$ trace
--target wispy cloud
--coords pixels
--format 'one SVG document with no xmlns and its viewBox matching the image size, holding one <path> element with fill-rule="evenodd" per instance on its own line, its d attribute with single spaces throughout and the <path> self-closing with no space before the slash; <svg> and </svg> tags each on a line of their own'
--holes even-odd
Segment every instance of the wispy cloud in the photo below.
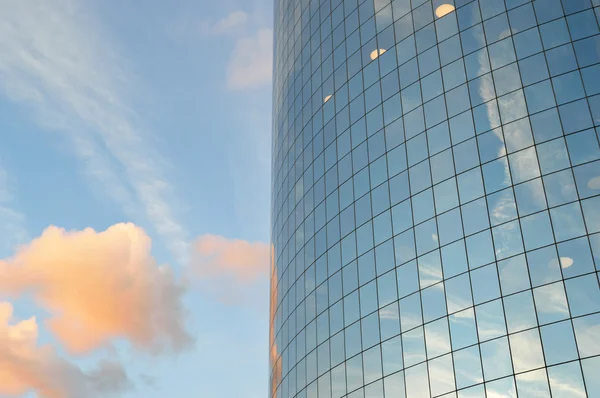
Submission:
<svg viewBox="0 0 600 398">
<path fill-rule="evenodd" d="M 578 397 L 583 398 L 587 397 L 584 386 L 581 381 L 581 376 L 578 375 L 579 369 L 573 367 L 578 365 L 575 363 L 563 365 L 562 370 L 560 367 L 550 368 L 549 371 L 549 381 L 553 395 L 560 396 L 564 396 L 576 398 Z"/>
<path fill-rule="evenodd" d="M 15 196 L 14 192 L 15 190 L 9 180 L 8 174 L 0 162 L 0 252 L 5 251 L 11 251 L 17 245 L 26 241 L 28 235 L 25 226 L 25 216 L 16 209 Z"/>
<path fill-rule="evenodd" d="M 150 221 L 172 252 L 183 260 L 188 248 L 186 230 L 177 219 L 172 203 L 174 194 L 163 173 L 165 161 L 150 144 L 149 134 L 143 128 L 132 106 L 136 90 L 135 85 L 136 77 L 126 59 L 116 48 L 96 20 L 89 15 L 82 2 L 71 0 L 59 0 L 52 2 L 40 0 L 26 0 L 18 1 L 0 0 L 2 11 L 0 17 L 0 90 L 11 100 L 29 105 L 41 127 L 62 134 L 71 144 L 76 154 L 84 165 L 86 173 L 133 218 L 143 217 Z"/>
<path fill-rule="evenodd" d="M 130 389 L 132 385 L 123 367 L 117 363 L 105 361 L 101 362 L 96 369 L 86 371 L 59 357 L 51 346 L 38 346 L 38 326 L 35 318 L 16 322 L 12 321 L 13 309 L 10 303 L 0 302 L 0 394 L 12 396 L 20 396 L 30 391 L 34 391 L 40 398 L 98 397 L 111 395 Z"/>
<path fill-rule="evenodd" d="M 24 294 L 31 294 L 39 305 L 50 312 L 51 316 L 47 324 L 50 330 L 71 353 L 86 353 L 111 343 L 113 339 L 124 339 L 140 349 L 152 352 L 168 349 L 177 350 L 187 347 L 192 340 L 185 330 L 185 315 L 181 301 L 183 290 L 167 267 L 158 265 L 151 255 L 151 240 L 142 229 L 130 224 L 117 224 L 99 233 L 90 228 L 80 231 L 69 232 L 55 227 L 48 228 L 41 236 L 19 250 L 15 256 L 4 261 L 0 259 L 0 293 L 18 298 Z"/>
</svg>

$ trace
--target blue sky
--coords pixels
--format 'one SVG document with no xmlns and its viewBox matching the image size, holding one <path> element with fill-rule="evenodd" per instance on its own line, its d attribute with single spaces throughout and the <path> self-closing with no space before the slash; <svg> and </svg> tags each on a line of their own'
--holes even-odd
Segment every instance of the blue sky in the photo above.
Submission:
<svg viewBox="0 0 600 398">
<path fill-rule="evenodd" d="M 0 217 L 0 276 L 9 282 L 0 282 L 0 349 L 19 347 L 33 357 L 41 372 L 26 377 L 18 371 L 19 357 L 4 377 L 10 379 L 0 397 L 69 395 L 112 396 L 94 381 L 104 377 L 123 387 L 119 393 L 124 397 L 265 397 L 268 389 L 268 244 L 269 238 L 272 3 L 263 0 L 206 2 L 189 0 L 132 2 L 77 0 L 23 0 L 18 2 L 3 0 L 0 21 Z M 111 313 L 110 299 L 132 300 L 122 307 L 141 314 L 137 323 Z M 65 293 L 74 285 L 87 286 L 95 272 L 101 280 L 94 295 L 85 289 Z M 182 333 L 192 338 L 177 348 L 163 347 L 163 342 L 177 339 Z M 95 310 L 106 316 L 108 327 L 96 325 Z M 59 373 L 44 391 L 44 373 Z M 159 325 L 166 319 L 182 323 L 181 329 Z M 120 291 L 115 281 L 126 281 L 136 288 Z M 92 331 L 85 339 L 78 336 L 86 329 Z M 174 287 L 183 289 L 181 296 L 171 292 Z"/>
</svg>

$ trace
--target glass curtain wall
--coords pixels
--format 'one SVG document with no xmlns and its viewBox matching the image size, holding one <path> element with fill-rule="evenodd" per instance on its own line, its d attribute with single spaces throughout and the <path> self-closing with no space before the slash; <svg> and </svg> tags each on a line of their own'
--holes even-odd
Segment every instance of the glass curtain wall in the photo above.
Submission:
<svg viewBox="0 0 600 398">
<path fill-rule="evenodd" d="M 273 144 L 270 395 L 277 398 L 430 398 L 569 398 L 600 397 L 600 0 L 276 0 Z"/>
</svg>

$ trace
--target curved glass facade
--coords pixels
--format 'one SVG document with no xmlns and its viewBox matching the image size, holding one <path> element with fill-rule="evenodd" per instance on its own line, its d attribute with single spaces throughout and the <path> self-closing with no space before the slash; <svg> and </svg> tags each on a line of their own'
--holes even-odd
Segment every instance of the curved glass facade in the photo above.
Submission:
<svg viewBox="0 0 600 398">
<path fill-rule="evenodd" d="M 600 397 L 600 0 L 276 0 L 273 150 L 271 328 L 271 396 L 279 398 L 429 398 L 525 398 Z"/>
</svg>

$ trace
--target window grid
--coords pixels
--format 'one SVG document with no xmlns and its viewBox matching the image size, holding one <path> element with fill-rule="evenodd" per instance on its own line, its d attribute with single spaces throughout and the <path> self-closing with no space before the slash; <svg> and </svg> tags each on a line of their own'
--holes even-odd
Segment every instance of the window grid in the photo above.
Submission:
<svg viewBox="0 0 600 398">
<path fill-rule="evenodd" d="M 549 394 L 560 397 L 560 392 L 551 381 L 566 374 L 567 364 L 578 364 L 583 393 L 598 394 L 597 387 L 590 387 L 590 369 L 598 369 L 598 360 L 583 362 L 577 338 L 573 342 L 578 356 L 561 362 L 553 362 L 551 367 L 545 368 L 547 354 L 556 355 L 549 349 L 548 354 L 545 347 L 540 350 L 542 360 L 541 367 L 520 371 L 514 367 L 519 353 L 513 354 L 511 337 L 516 340 L 528 332 L 535 333 L 541 349 L 544 331 L 564 322 L 586 321 L 598 316 L 598 297 L 593 289 L 587 299 L 592 302 L 592 311 L 588 308 L 591 304 L 580 302 L 587 297 L 578 297 L 575 288 L 569 290 L 567 284 L 574 286 L 583 285 L 583 280 L 595 282 L 591 286 L 598 289 L 599 275 L 600 228 L 598 218 L 599 194 L 586 192 L 597 188 L 590 188 L 591 178 L 587 187 L 581 185 L 587 173 L 597 173 L 600 168 L 598 144 L 599 134 L 594 125 L 599 123 L 599 90 L 593 87 L 593 81 L 598 78 L 598 55 L 591 61 L 583 59 L 582 53 L 586 40 L 598 40 L 598 1 L 578 0 L 566 5 L 557 0 L 536 0 L 534 8 L 532 1 L 518 0 L 507 0 L 502 10 L 486 18 L 481 16 L 493 2 L 496 6 L 503 1 L 477 0 L 456 0 L 454 12 L 440 19 L 433 19 L 417 29 L 413 16 L 428 8 L 433 12 L 432 1 L 413 0 L 413 7 L 398 18 L 394 15 L 391 24 L 373 34 L 372 40 L 359 44 L 359 48 L 326 76 L 316 89 L 307 89 L 323 65 L 307 69 L 313 56 L 317 56 L 319 48 L 305 52 L 319 32 L 319 27 L 326 27 L 320 45 L 333 43 L 333 36 L 347 29 L 346 22 L 353 23 L 353 12 L 360 21 L 349 34 L 344 35 L 336 47 L 327 50 L 325 60 L 334 64 L 335 51 L 346 45 L 346 40 L 356 33 L 363 34 L 385 9 L 408 4 L 407 0 L 379 1 L 365 0 L 359 6 L 356 0 L 349 1 L 345 0 L 321 1 L 306 1 L 279 1 L 276 5 L 276 51 L 274 95 L 276 99 L 274 106 L 274 142 L 273 180 L 274 188 L 273 207 L 274 271 L 272 281 L 271 330 L 272 374 L 271 393 L 279 397 L 366 396 L 383 396 L 383 387 L 385 380 L 397 373 L 386 375 L 382 374 L 371 383 L 363 387 L 361 382 L 355 383 L 353 377 L 347 377 L 343 386 L 355 385 L 356 389 L 352 391 L 344 391 L 343 395 L 332 395 L 331 375 L 334 370 L 329 356 L 319 358 L 319 366 L 324 368 L 315 370 L 314 380 L 305 380 L 298 386 L 296 375 L 302 375 L 297 365 L 312 363 L 318 351 L 330 350 L 330 342 L 337 336 L 345 336 L 347 330 L 355 326 L 362 326 L 365 319 L 379 314 L 381 310 L 377 301 L 380 278 L 394 273 L 413 264 L 416 270 L 417 291 L 403 296 L 399 293 L 399 275 L 396 279 L 396 300 L 386 306 L 399 305 L 402 300 L 413 295 L 419 295 L 421 322 L 406 330 L 401 330 L 401 310 L 397 334 L 384 339 L 380 334 L 377 347 L 407 333 L 422 330 L 440 320 L 445 320 L 451 348 L 452 340 L 450 318 L 471 308 L 476 329 L 476 342 L 468 346 L 432 357 L 425 353 L 425 360 L 402 368 L 399 372 L 403 374 L 424 364 L 430 393 L 437 396 L 433 391 L 435 378 L 431 373 L 435 368 L 432 361 L 449 355 L 452 369 L 455 352 L 477 346 L 481 370 L 486 371 L 481 347 L 495 341 L 506 340 L 511 371 L 503 376 L 483 380 L 486 391 L 497 380 L 508 380 L 522 394 L 518 375 L 544 369 Z M 381 54 L 373 61 L 361 66 L 353 76 L 348 77 L 349 64 L 352 57 L 362 54 L 364 59 L 373 47 L 372 43 L 376 42 L 375 48 L 384 48 L 378 43 L 385 43 L 385 30 L 392 32 L 394 49 L 407 40 L 412 40 L 415 55 L 401 63 L 397 62 L 382 78 L 379 70 L 366 89 L 364 81 L 374 67 L 382 70 L 382 61 L 387 59 L 385 54 Z M 422 286 L 420 270 L 417 264 L 433 253 L 437 254 L 441 279 L 431 286 L 440 285 L 443 290 L 445 315 L 426 321 L 422 295 L 429 286 Z M 531 294 L 536 325 L 511 334 L 504 302 L 527 292 Z M 356 285 L 347 292 L 344 286 L 342 296 L 335 298 L 333 304 L 328 297 L 325 304 L 319 304 L 318 294 L 330 294 L 331 285 L 336 278 L 341 281 L 343 272 L 357 266 L 361 258 L 366 259 L 368 255 L 373 257 L 373 274 L 370 279 L 360 281 L 360 276 L 356 275 Z M 566 62 L 570 59 L 566 56 L 549 59 L 549 53 L 562 47 L 570 48 L 574 64 L 570 69 L 555 73 L 551 71 L 547 78 L 525 84 L 522 68 L 528 69 L 524 62 L 532 62 L 542 56 L 545 69 L 557 60 Z M 551 288 L 557 284 L 561 284 L 567 311 L 567 318 L 541 323 L 535 294 Z M 470 56 L 485 54 L 486 59 L 493 61 L 495 57 L 490 48 L 509 41 L 514 57 L 509 63 L 494 66 L 492 61 L 488 71 L 468 79 L 469 71 L 464 60 Z M 498 301 L 501 307 L 505 333 L 488 340 L 480 336 L 477 311 L 485 306 Z M 499 264 L 521 258 L 525 259 L 526 272 L 529 288 L 503 294 L 502 279 Z M 527 255 L 553 250 L 560 278 L 540 284 L 533 282 L 532 265 Z M 567 38 L 544 47 L 539 51 L 524 57 L 518 57 L 516 35 L 534 31 L 543 41 L 560 31 L 560 22 L 563 22 Z M 568 269 L 572 264 L 565 267 L 560 247 L 576 246 L 580 241 L 587 247 L 591 268 L 566 276 L 564 269 Z M 475 302 L 473 277 L 493 265 L 497 281 L 499 295 L 486 300 Z M 470 307 L 451 312 L 445 283 L 456 281 L 460 278 L 467 278 L 471 297 Z M 446 280 L 442 252 L 455 244 L 462 244 L 467 268 L 460 273 L 451 275 Z M 473 242 L 485 233 L 493 252 L 488 262 L 471 264 L 469 249 L 469 238 Z M 540 184 L 543 204 L 533 211 L 522 211 L 519 192 L 524 192 L 535 183 Z M 463 62 L 465 80 L 459 85 L 446 90 L 442 72 L 443 68 L 458 61 Z M 503 151 L 502 155 L 483 161 L 480 137 L 489 136 L 498 132 Z M 439 242 L 444 232 L 440 227 L 443 218 L 451 216 L 453 212 L 458 212 L 461 230 L 458 235 L 443 243 Z M 499 95 L 495 73 L 503 69 L 509 72 L 509 67 L 517 70 L 518 85 Z M 479 175 L 481 190 L 463 203 L 459 179 L 475 173 Z M 483 203 L 487 225 L 466 233 L 466 220 L 472 221 L 467 209 L 475 206 L 479 202 Z M 571 178 L 572 196 L 551 204 L 549 195 L 554 195 L 552 181 L 561 178 Z M 535 18 L 535 24 L 522 31 L 511 27 L 511 12 L 525 11 L 529 6 Z M 455 140 L 451 123 L 462 115 L 469 115 L 474 130 L 472 135 Z M 451 115 L 446 96 L 462 87 L 467 92 L 466 109 Z M 549 115 L 558 119 L 560 131 L 556 136 L 544 137 L 542 127 L 536 135 L 535 121 Z M 498 125 L 478 132 L 476 113 L 477 108 L 490 110 L 494 106 Z M 431 160 L 448 151 L 452 172 L 437 182 Z M 440 62 L 438 48 L 454 39 L 458 40 L 460 52 L 464 55 L 446 63 Z M 506 17 L 508 36 L 498 40 L 487 40 L 486 30 L 494 20 Z M 395 230 L 392 210 L 402 205 L 409 206 L 411 224 L 400 231 Z M 464 54 L 463 38 L 468 31 L 481 27 L 482 46 Z M 554 103 L 538 105 L 539 99 L 527 99 L 527 88 L 531 92 L 543 83 L 548 85 Z M 532 238 L 522 231 L 533 228 L 549 226 L 550 239 L 531 247 L 527 247 Z M 540 158 L 543 149 L 550 148 L 550 143 L 562 146 L 567 163 L 552 162 L 552 156 L 543 163 Z M 433 77 L 440 75 L 441 94 L 423 101 L 424 80 Z M 456 33 L 439 42 L 438 23 L 455 17 L 459 15 Z M 594 22 L 593 32 L 579 32 L 574 38 L 569 20 L 585 17 L 589 20 L 590 14 Z M 396 240 L 402 236 L 411 237 L 414 253 L 399 261 L 396 254 Z M 441 190 L 443 184 L 454 187 L 456 201 L 450 205 L 444 205 L 444 210 L 437 211 L 437 203 L 443 204 L 443 196 L 436 198 L 435 189 Z M 323 333 L 325 323 L 328 329 L 332 328 L 328 313 L 337 304 L 342 310 L 342 328 L 330 337 L 331 329 Z M 446 132 L 448 145 L 436 152 L 431 150 L 429 142 L 436 143 L 435 137 L 429 137 L 430 132 L 448 125 Z M 345 320 L 345 299 L 354 294 L 357 298 L 358 318 L 347 326 Z M 491 170 L 499 161 L 503 161 L 507 180 L 495 188 L 485 186 L 493 183 L 492 170 L 486 175 L 484 169 Z M 383 252 L 386 246 L 392 247 L 394 259 L 391 268 L 380 274 L 376 267 L 383 267 L 377 259 L 378 250 Z M 445 115 L 428 126 L 426 106 L 433 106 L 435 101 L 442 101 Z M 516 127 L 518 123 L 528 126 L 529 141 L 523 144 L 517 141 L 524 137 L 506 137 L 510 124 Z M 434 245 L 420 250 L 419 228 L 425 230 L 431 223 L 435 232 Z M 411 15 L 412 34 L 397 41 L 396 22 Z M 507 255 L 502 254 L 502 238 L 513 228 L 519 228 L 513 235 L 517 237 L 517 249 L 510 249 Z M 581 103 L 586 105 L 589 124 L 572 127 L 568 125 L 574 123 L 571 111 L 581 111 Z M 512 215 L 497 214 L 492 218 L 490 203 L 497 195 L 500 199 L 500 203 L 514 210 Z M 416 81 L 402 88 L 403 66 L 408 67 L 412 61 L 416 66 Z M 394 203 L 395 192 L 392 188 L 392 180 L 402 177 L 406 180 L 402 186 L 408 188 L 401 201 Z M 431 53 L 434 49 L 439 65 L 421 76 L 420 57 L 424 59 L 424 68 L 432 60 L 425 60 L 425 53 Z M 461 13 L 465 10 L 475 10 L 481 17 L 472 24 L 460 29 Z M 386 121 L 385 103 L 395 98 L 401 106 L 400 114 Z M 435 39 L 433 45 L 420 49 L 416 40 L 417 35 L 425 36 L 426 30 L 431 28 Z M 404 113 L 404 95 L 410 95 L 409 90 L 418 90 L 419 103 Z M 370 354 L 371 346 L 361 347 L 347 359 L 345 351 L 342 357 L 346 360 L 339 367 Z M 343 100 L 351 81 L 360 76 L 362 91 L 353 97 Z M 388 160 L 397 158 L 400 149 L 404 152 L 404 166 L 392 176 Z M 416 217 L 415 206 L 419 206 L 427 192 L 431 198 L 428 215 Z M 458 388 L 458 374 L 453 374 L 454 389 L 444 392 L 444 396 L 461 396 L 461 392 L 474 388 L 470 386 Z M 393 80 L 395 74 L 399 74 L 398 87 L 384 98 L 384 79 Z M 425 158 L 411 164 L 410 157 L 416 152 L 408 148 L 418 149 L 420 139 L 424 144 Z M 417 113 L 421 114 L 422 127 L 414 134 L 406 125 Z M 477 162 L 457 170 L 457 156 L 465 148 L 472 156 L 458 156 L 461 162 L 476 158 Z M 341 232 L 341 218 L 344 211 L 352 214 L 348 219 L 352 221 L 348 231 Z M 360 106 L 363 117 L 342 123 L 342 116 L 350 117 L 358 111 L 353 102 Z M 366 203 L 369 213 L 358 222 L 358 203 Z M 284 13 L 290 21 L 292 17 L 292 7 L 300 4 L 302 9 L 301 13 L 294 11 L 294 24 L 282 23 Z M 543 6 L 555 11 L 558 4 L 560 12 L 555 15 L 537 15 Z M 392 130 L 394 125 L 401 125 L 402 137 L 394 143 Z M 431 181 L 420 187 L 419 168 L 426 169 L 425 173 Z M 336 12 L 340 15 L 343 8 L 344 14 L 340 23 L 331 29 L 331 20 Z M 360 185 L 359 177 L 367 181 L 366 191 L 356 194 L 356 185 Z M 362 314 L 362 304 L 374 300 L 375 305 L 370 312 Z M 340 192 L 343 185 L 350 182 L 354 185 L 352 195 Z M 570 227 L 564 223 L 573 221 L 580 221 L 579 231 L 567 231 Z M 387 202 L 375 210 L 375 206 L 380 199 L 380 191 L 387 193 Z M 293 56 L 290 50 L 291 36 L 285 31 L 292 25 L 296 37 L 293 41 Z M 484 82 L 483 88 L 493 91 L 489 93 L 473 91 L 478 81 Z M 311 282 L 311 274 L 316 275 L 317 267 L 322 268 L 319 283 Z M 378 97 L 374 104 L 368 105 L 365 97 L 369 92 Z M 418 394 L 407 385 L 403 393 L 409 396 L 431 396 Z M 344 180 L 337 175 L 347 162 L 351 167 L 345 174 Z M 389 231 L 381 230 L 383 224 L 376 224 L 376 220 L 385 220 L 386 212 Z M 482 103 L 473 104 L 474 94 L 486 95 Z M 517 109 L 521 105 L 522 114 L 515 116 L 501 113 Z M 375 296 L 369 300 L 368 284 L 375 284 Z M 538 170 L 532 174 L 527 174 L 520 163 Z M 364 133 L 355 145 L 352 134 L 353 127 L 357 134 Z M 383 164 L 385 172 L 383 177 L 377 175 L 378 163 Z M 364 250 L 359 247 L 369 235 L 371 242 Z M 522 104 L 513 105 L 507 97 L 521 99 Z M 343 259 L 347 249 L 356 251 L 349 259 Z M 332 96 L 324 104 L 316 106 L 311 104 L 323 101 L 327 94 Z M 575 85 L 566 89 L 560 78 Z M 297 74 L 290 69 L 300 64 L 303 65 Z M 341 109 L 335 107 L 339 95 L 342 99 Z M 377 139 L 383 142 L 383 151 L 377 149 Z M 331 266 L 334 270 L 327 270 L 330 254 L 333 259 Z M 346 148 L 341 154 L 339 145 L 350 145 L 351 149 Z M 378 177 L 376 186 L 370 186 L 373 176 Z M 507 145 L 520 144 L 509 152 Z M 412 190 L 412 177 L 414 172 L 415 193 Z M 573 335 L 577 337 L 577 329 L 572 325 Z M 511 177 L 516 170 L 518 182 Z M 580 92 L 573 88 L 579 81 Z M 574 315 L 573 308 L 584 313 Z M 307 345 L 310 339 L 312 345 L 309 353 Z M 359 163 L 358 170 L 353 170 L 355 162 Z M 546 223 L 535 220 L 538 216 L 541 220 L 545 217 Z M 309 313 L 313 300 L 316 307 Z M 321 15 L 319 23 L 311 22 Z M 444 1 L 434 1 L 433 5 L 439 5 Z M 423 340 L 423 349 L 427 350 L 427 343 Z M 311 35 L 305 35 L 310 25 Z M 310 53 L 310 59 L 300 61 L 309 56 L 304 53 Z M 309 375 L 307 366 L 304 380 Z M 501 106 L 504 99 L 509 105 Z M 385 368 L 382 358 L 380 367 Z M 550 171 L 543 169 L 552 165 Z M 376 14 L 373 5 L 379 8 Z M 481 80 L 488 75 L 490 80 Z M 310 21 L 304 17 L 310 14 Z M 280 63 L 281 58 L 285 59 L 284 64 Z M 578 42 L 581 49 L 577 53 Z M 330 91 L 324 92 L 326 85 Z M 371 150 L 375 153 L 371 160 Z M 295 61 L 290 62 L 290 55 Z M 376 237 L 383 233 L 383 238 Z M 343 199 L 346 206 L 341 205 Z M 303 186 L 305 179 L 308 184 Z"/>
</svg>

